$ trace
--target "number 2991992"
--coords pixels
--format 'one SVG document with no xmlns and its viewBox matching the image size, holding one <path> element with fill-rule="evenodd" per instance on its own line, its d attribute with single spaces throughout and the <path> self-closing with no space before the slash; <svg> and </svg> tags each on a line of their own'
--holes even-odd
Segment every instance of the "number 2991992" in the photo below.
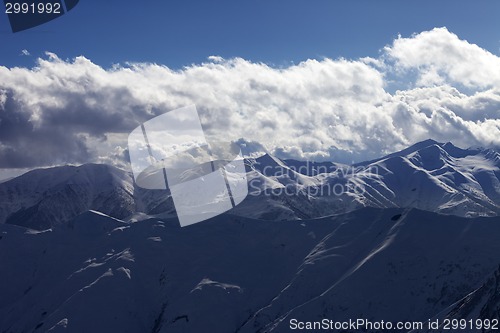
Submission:
<svg viewBox="0 0 500 333">
<path fill-rule="evenodd" d="M 20 3 L 18 2 L 14 3 L 10 3 L 9 2 L 5 3 L 5 13 L 8 14 L 61 14 L 61 4 L 57 2 L 51 3 Z"/>
</svg>

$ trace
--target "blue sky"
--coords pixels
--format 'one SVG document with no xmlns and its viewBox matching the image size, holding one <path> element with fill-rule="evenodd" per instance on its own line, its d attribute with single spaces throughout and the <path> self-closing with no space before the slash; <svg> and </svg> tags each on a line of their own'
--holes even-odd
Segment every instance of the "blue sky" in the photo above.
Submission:
<svg viewBox="0 0 500 333">
<path fill-rule="evenodd" d="M 160 63 L 175 68 L 204 61 L 209 55 L 219 55 L 225 58 L 239 57 L 280 67 L 311 58 L 320 59 L 324 57 L 334 58 L 343 57 L 351 59 L 368 56 L 376 57 L 380 48 L 389 43 L 399 34 L 406 36 L 437 27 L 445 26 L 463 39 L 470 40 L 493 53 L 499 54 L 500 44 L 500 2 L 495 0 L 465 1 L 458 0 L 420 1 L 391 0 L 385 1 L 364 0 L 360 1 L 341 1 L 329 0 L 303 1 L 291 0 L 258 1 L 223 0 L 215 1 L 105 0 L 82 0 L 75 9 L 62 17 L 46 24 L 23 32 L 11 34 L 5 14 L 0 14 L 0 64 L 9 67 L 21 65 L 30 67 L 34 62 L 33 58 L 19 56 L 24 48 L 34 57 L 43 56 L 44 51 L 53 52 L 65 59 L 83 55 L 99 65 L 106 67 L 127 61 Z"/>
</svg>

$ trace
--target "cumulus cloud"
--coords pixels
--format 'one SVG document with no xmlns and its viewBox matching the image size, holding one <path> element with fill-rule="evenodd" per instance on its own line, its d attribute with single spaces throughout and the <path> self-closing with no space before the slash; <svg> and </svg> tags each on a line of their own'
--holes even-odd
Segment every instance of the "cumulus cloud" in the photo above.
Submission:
<svg viewBox="0 0 500 333">
<path fill-rule="evenodd" d="M 277 68 L 239 58 L 229 59 L 213 56 L 204 63 L 173 70 L 163 65 L 140 63 L 117 65 L 109 69 L 102 68 L 83 56 L 72 60 L 63 60 L 50 53 L 33 68 L 0 68 L 0 167 L 31 167 L 61 163 L 80 163 L 92 161 L 123 164 L 127 156 L 126 148 L 127 134 L 140 124 L 169 110 L 196 103 L 206 135 L 213 140 L 231 140 L 239 143 L 249 155 L 268 150 L 282 157 L 347 162 L 373 158 L 428 138 L 444 141 L 451 141 L 463 146 L 477 145 L 500 146 L 500 58 L 483 49 L 459 38 L 443 27 L 404 38 L 400 37 L 384 48 L 380 58 L 308 60 L 285 68 Z M 403 80 L 415 79 L 411 87 L 391 93 L 386 89 L 389 74 Z"/>
<path fill-rule="evenodd" d="M 417 34 L 407 38 L 398 37 L 392 45 L 385 48 L 386 55 L 395 61 L 397 68 L 403 70 L 415 70 L 417 75 L 417 85 L 421 86 L 438 85 L 449 82 L 476 89 L 500 87 L 500 58 L 477 45 L 461 39 L 456 35 L 450 32 L 445 28 L 435 28 L 435 29 Z"/>
</svg>

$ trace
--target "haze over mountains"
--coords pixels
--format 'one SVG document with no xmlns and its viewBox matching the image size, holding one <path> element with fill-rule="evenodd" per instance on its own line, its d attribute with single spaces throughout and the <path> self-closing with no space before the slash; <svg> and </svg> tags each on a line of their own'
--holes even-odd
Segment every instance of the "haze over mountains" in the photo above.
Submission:
<svg viewBox="0 0 500 333">
<path fill-rule="evenodd" d="M 131 174 L 111 166 L 91 164 L 35 170 L 0 185 L 0 332 L 10 333 L 39 332 L 121 332 L 125 333 L 206 332 L 290 332 L 289 320 L 312 321 L 325 318 L 340 321 L 361 318 L 370 320 L 426 322 L 431 318 L 499 319 L 500 315 L 499 269 L 500 265 L 500 154 L 494 150 L 478 148 L 465 150 L 429 140 L 383 158 L 350 166 L 331 163 L 311 163 L 281 160 L 268 155 L 246 161 L 250 195 L 232 211 L 186 228 L 180 228 L 171 199 L 166 191 L 146 191 L 135 188 Z"/>
</svg>

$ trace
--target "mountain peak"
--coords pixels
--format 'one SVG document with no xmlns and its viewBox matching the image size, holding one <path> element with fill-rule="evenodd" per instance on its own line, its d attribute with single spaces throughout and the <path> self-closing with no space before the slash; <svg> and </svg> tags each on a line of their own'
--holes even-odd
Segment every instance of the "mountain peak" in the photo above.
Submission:
<svg viewBox="0 0 500 333">
<path fill-rule="evenodd" d="M 0 184 L 0 223 L 19 225 L 40 230 L 47 229 L 59 224 L 64 224 L 80 214 L 90 209 L 94 209 L 115 217 L 124 218 L 132 214 L 135 210 L 135 202 L 133 197 L 134 185 L 130 173 L 109 165 L 99 164 L 85 164 L 80 166 L 62 166 L 51 168 L 33 170 L 14 179 Z"/>
<path fill-rule="evenodd" d="M 428 147 L 434 145 L 440 145 L 440 143 L 432 139 L 428 139 L 423 141 L 416 143 L 400 151 L 395 152 L 379 158 L 372 160 L 356 163 L 352 166 L 363 166 L 368 165 L 384 160 L 395 157 L 407 156 L 420 150 Z"/>
</svg>

